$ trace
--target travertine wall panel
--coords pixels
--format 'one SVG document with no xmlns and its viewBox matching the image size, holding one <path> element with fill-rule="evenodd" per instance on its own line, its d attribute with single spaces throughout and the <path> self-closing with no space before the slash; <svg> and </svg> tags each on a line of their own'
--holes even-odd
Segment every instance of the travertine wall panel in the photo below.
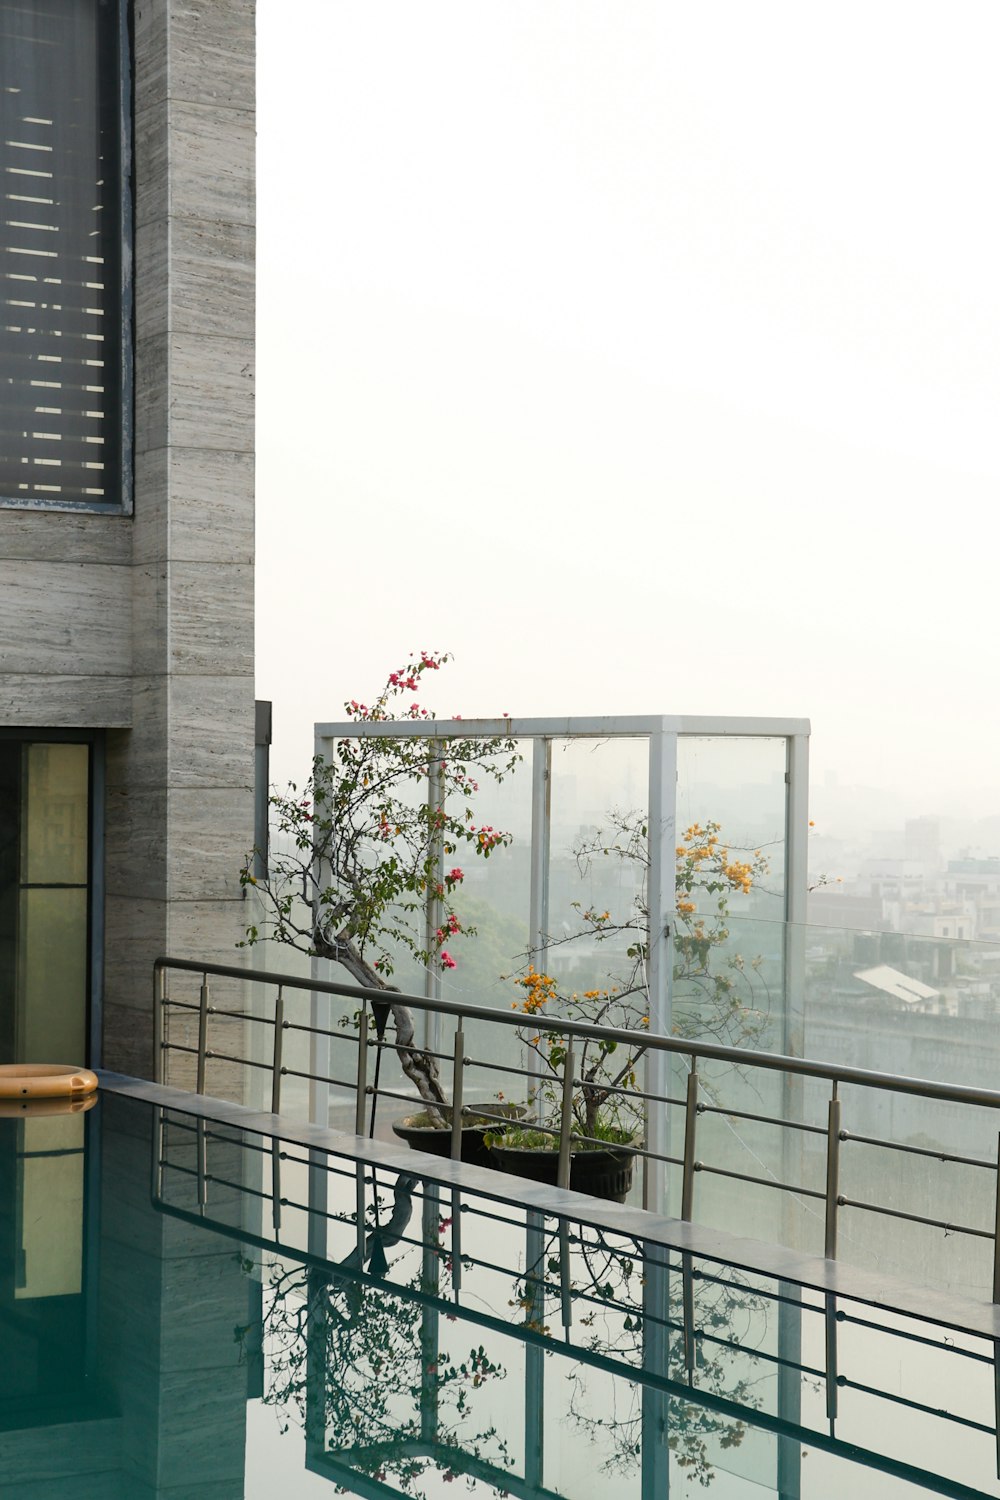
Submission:
<svg viewBox="0 0 1000 1500">
<path fill-rule="evenodd" d="M 119 515 L 82 515 L 10 509 L 3 512 L 0 550 L 5 560 L 52 561 L 72 560 L 77 565 L 87 563 L 128 566 L 132 558 L 132 519 Z"/>
<path fill-rule="evenodd" d="M 174 446 L 253 452 L 254 439 L 254 345 L 252 339 L 209 337 L 180 332 L 170 332 L 167 353 L 169 369 L 168 441 Z"/>
<path fill-rule="evenodd" d="M 140 81 L 146 101 L 159 101 L 167 97 L 202 101 L 243 110 L 254 97 L 254 0 L 174 0 L 169 15 L 170 67 L 166 68 L 167 19 L 164 8 L 139 0 L 136 6 L 137 50 L 141 51 L 143 62 Z"/>
<path fill-rule="evenodd" d="M 254 525 L 253 506 L 246 501 L 254 493 L 254 456 L 252 452 L 229 452 L 219 449 L 175 448 L 171 452 L 169 532 L 167 543 L 169 557 L 174 560 L 217 563 L 222 559 L 231 564 L 252 565 L 254 553 Z"/>
<path fill-rule="evenodd" d="M 169 569 L 171 599 L 170 666 L 173 671 L 215 676 L 226 670 L 231 677 L 249 679 L 253 673 L 252 594 L 252 569 L 240 565 L 185 562 L 170 562 Z"/>
<path fill-rule="evenodd" d="M 205 222 L 179 217 L 171 220 L 169 247 L 156 220 L 140 227 L 137 232 L 137 253 L 152 269 L 137 288 L 137 316 L 142 327 L 152 330 L 166 329 L 222 337 L 253 339 L 255 318 L 254 279 L 254 233 L 252 225 L 221 221 Z"/>
<path fill-rule="evenodd" d="M 169 748 L 168 785 L 185 788 L 242 787 L 246 785 L 247 761 L 245 741 L 246 685 L 241 679 L 228 676 L 192 676 L 178 675 L 171 685 L 171 730 Z"/>
<path fill-rule="evenodd" d="M 175 99 L 170 102 L 169 150 L 170 158 L 170 214 L 193 217 L 207 223 L 227 220 L 252 225 L 255 213 L 255 158 L 256 142 L 253 110 L 227 108 Z"/>
<path fill-rule="evenodd" d="M 254 6 L 251 0 L 134 0 L 135 354 L 134 517 L 0 510 L 0 724 L 106 728 L 106 885 L 105 1064 L 145 1073 L 151 1070 L 151 965 L 157 955 L 172 950 L 232 962 L 246 922 L 238 871 L 253 839 L 254 712 L 253 706 Z"/>
<path fill-rule="evenodd" d="M 133 709 L 131 679 L 125 675 L 121 677 L 0 672 L 0 725 L 19 728 L 33 727 L 76 728 L 128 726 L 132 721 Z"/>
<path fill-rule="evenodd" d="M 109 847 L 115 845 L 114 925 L 119 950 L 109 968 L 106 1035 L 108 1063 L 144 1072 L 151 1067 L 149 1002 L 152 960 L 163 951 L 233 962 L 245 922 L 239 870 L 253 837 L 253 264 L 254 230 L 253 6 L 246 0 L 136 0 L 136 506 L 132 574 L 134 733 L 109 756 Z M 143 875 L 145 860 L 160 860 L 157 878 Z"/>
<path fill-rule="evenodd" d="M 242 795 L 230 788 L 205 789 L 171 788 L 168 793 L 172 843 L 168 877 L 168 898 L 173 901 L 210 901 L 228 897 L 241 909 L 232 915 L 240 921 L 243 903 L 239 874 L 243 856 L 252 844 L 253 808 L 252 785 L 248 785 Z"/>
<path fill-rule="evenodd" d="M 138 474 L 145 454 L 167 446 L 168 420 L 167 419 L 169 394 L 168 336 L 161 330 L 147 335 L 145 327 L 137 322 L 135 362 L 136 409 L 135 414 L 136 482 L 136 506 L 135 529 L 137 534 L 148 529 L 150 522 L 145 506 L 139 506 Z M 137 274 L 144 269 L 139 264 Z"/>
<path fill-rule="evenodd" d="M 114 565 L 85 565 L 74 561 L 48 562 L 0 559 L 0 673 L 117 676 L 130 673 L 129 624 L 130 568 Z"/>
<path fill-rule="evenodd" d="M 163 786 L 109 787 L 107 797 L 106 828 L 107 841 L 115 856 L 107 862 L 106 880 L 108 896 L 133 901 L 155 899 L 163 896 L 169 885 L 170 830 L 167 825 L 168 793 Z"/>
</svg>

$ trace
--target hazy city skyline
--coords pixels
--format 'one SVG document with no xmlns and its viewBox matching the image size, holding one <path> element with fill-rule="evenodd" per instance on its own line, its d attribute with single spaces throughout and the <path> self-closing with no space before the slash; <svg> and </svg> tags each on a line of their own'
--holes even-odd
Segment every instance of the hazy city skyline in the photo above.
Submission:
<svg viewBox="0 0 1000 1500">
<path fill-rule="evenodd" d="M 1000 32 L 996 7 L 880 3 L 837 7 L 552 3 L 336 6 L 305 0 L 293 29 L 274 0 L 259 0 L 258 695 L 275 700 L 275 776 L 302 773 L 314 719 L 339 716 L 342 699 L 372 691 L 403 651 L 435 646 L 457 655 L 436 706 L 443 714 L 663 712 L 809 716 L 815 784 L 885 788 L 886 824 L 924 811 L 969 817 L 1000 813 L 993 555 L 1000 461 L 993 429 L 1000 404 L 1000 214 L 990 187 L 1000 108 L 991 75 Z"/>
</svg>

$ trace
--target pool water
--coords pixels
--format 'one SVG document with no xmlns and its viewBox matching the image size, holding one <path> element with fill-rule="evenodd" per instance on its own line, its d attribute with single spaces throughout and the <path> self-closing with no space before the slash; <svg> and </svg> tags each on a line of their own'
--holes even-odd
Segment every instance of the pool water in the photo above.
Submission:
<svg viewBox="0 0 1000 1500">
<path fill-rule="evenodd" d="M 421 1176 L 418 1152 L 409 1171 L 352 1157 L 319 1152 L 110 1093 L 87 1115 L 0 1122 L 0 1496 L 199 1500 L 289 1500 L 301 1496 L 553 1496 L 639 1500 L 709 1492 L 718 1497 L 904 1497 L 924 1493 L 997 1496 L 996 1377 L 993 1341 L 812 1290 L 519 1202 L 517 1182 L 497 1176 L 496 1194 L 452 1188 Z"/>
</svg>

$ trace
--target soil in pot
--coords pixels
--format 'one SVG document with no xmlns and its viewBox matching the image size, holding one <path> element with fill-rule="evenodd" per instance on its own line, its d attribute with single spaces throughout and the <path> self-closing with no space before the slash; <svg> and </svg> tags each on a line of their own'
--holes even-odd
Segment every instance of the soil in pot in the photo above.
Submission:
<svg viewBox="0 0 1000 1500">
<path fill-rule="evenodd" d="M 635 1156 L 626 1146 L 573 1150 L 570 1161 L 570 1188 L 575 1191 L 623 1204 L 633 1184 Z M 557 1182 L 559 1155 L 558 1150 L 522 1148 L 497 1144 L 489 1148 L 494 1165 L 504 1172 L 553 1185 Z"/>
<path fill-rule="evenodd" d="M 451 1155 L 451 1109 L 442 1109 L 441 1113 L 447 1124 L 439 1126 L 425 1110 L 391 1123 L 394 1133 L 413 1149 L 447 1157 Z M 506 1119 L 523 1120 L 527 1113 L 525 1106 L 508 1104 L 492 1104 L 483 1107 L 492 1118 L 485 1118 L 472 1112 L 466 1113 L 462 1131 L 462 1147 L 461 1160 L 469 1164 L 487 1167 L 496 1166 L 483 1142 L 487 1130 L 497 1128 L 495 1116 L 501 1115 Z"/>
</svg>

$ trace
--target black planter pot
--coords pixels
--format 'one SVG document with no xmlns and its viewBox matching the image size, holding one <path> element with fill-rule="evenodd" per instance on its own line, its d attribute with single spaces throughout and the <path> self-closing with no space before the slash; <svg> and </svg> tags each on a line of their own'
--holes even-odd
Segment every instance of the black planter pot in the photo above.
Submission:
<svg viewBox="0 0 1000 1500">
<path fill-rule="evenodd" d="M 413 1149 L 448 1158 L 451 1153 L 451 1125 L 439 1126 L 429 1123 L 426 1112 L 420 1112 L 392 1123 L 393 1132 Z M 462 1140 L 461 1160 L 469 1164 L 486 1167 L 495 1166 L 484 1143 L 485 1134 L 491 1129 L 497 1129 L 496 1121 L 469 1114 L 461 1132 Z M 487 1106 L 490 1116 L 502 1115 L 505 1119 L 522 1120 L 526 1114 L 525 1106 L 496 1104 Z M 444 1117 L 450 1121 L 450 1110 L 443 1110 Z"/>
<path fill-rule="evenodd" d="M 570 1161 L 570 1186 L 572 1190 L 610 1201 L 624 1203 L 633 1182 L 635 1157 L 626 1147 L 609 1147 L 590 1150 L 578 1150 L 572 1153 Z M 489 1149 L 493 1162 L 502 1172 L 554 1185 L 557 1181 L 559 1156 L 557 1150 L 515 1148 L 496 1145 Z"/>
</svg>

